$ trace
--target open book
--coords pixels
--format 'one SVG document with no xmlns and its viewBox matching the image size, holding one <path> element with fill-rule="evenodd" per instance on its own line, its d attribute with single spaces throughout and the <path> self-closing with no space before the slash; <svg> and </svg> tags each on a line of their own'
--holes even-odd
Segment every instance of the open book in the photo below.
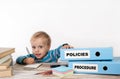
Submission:
<svg viewBox="0 0 120 79">
<path fill-rule="evenodd" d="M 29 64 L 24 66 L 24 69 L 34 69 L 38 68 L 42 65 L 47 65 L 53 68 L 55 67 L 62 66 L 67 66 L 69 64 L 66 62 L 58 62 L 56 63 L 39 63 Z"/>
<path fill-rule="evenodd" d="M 42 63 L 36 63 L 34 64 L 29 64 L 24 66 L 24 69 L 35 69 L 42 65 Z"/>
</svg>

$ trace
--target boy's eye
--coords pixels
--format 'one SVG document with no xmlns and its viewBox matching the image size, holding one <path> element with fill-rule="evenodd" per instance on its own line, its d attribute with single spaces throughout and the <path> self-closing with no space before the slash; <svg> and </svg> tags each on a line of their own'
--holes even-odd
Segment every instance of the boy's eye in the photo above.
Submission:
<svg viewBox="0 0 120 79">
<path fill-rule="evenodd" d="M 34 49 L 37 47 L 33 46 L 31 47 Z"/>
<path fill-rule="evenodd" d="M 39 48 L 43 48 L 43 46 L 39 46 Z"/>
</svg>

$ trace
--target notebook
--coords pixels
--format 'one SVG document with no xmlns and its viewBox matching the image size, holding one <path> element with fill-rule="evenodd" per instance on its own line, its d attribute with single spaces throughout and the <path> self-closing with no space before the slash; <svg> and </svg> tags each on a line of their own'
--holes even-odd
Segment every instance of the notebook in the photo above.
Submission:
<svg viewBox="0 0 120 79">
<path fill-rule="evenodd" d="M 52 68 L 52 71 L 53 75 L 60 76 L 58 77 L 63 77 L 73 75 L 73 69 L 65 66 L 58 66 L 60 67 Z"/>
</svg>

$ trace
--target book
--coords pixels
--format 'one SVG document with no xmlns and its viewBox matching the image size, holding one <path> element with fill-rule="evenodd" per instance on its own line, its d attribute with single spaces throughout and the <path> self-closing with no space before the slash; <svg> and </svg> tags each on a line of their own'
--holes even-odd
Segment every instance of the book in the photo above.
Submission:
<svg viewBox="0 0 120 79">
<path fill-rule="evenodd" d="M 31 69 L 35 69 L 42 65 L 42 63 L 37 63 L 33 64 L 29 64 L 24 66 L 24 69 L 29 69 L 27 70 Z"/>
<path fill-rule="evenodd" d="M 113 57 L 115 58 L 111 61 L 103 61 L 105 60 L 101 61 L 86 61 L 72 60 L 69 61 L 69 67 L 73 69 L 74 73 L 79 74 L 83 74 L 81 73 L 86 74 L 84 73 L 89 74 L 107 74 L 116 75 L 120 75 L 120 57 Z"/>
<path fill-rule="evenodd" d="M 1 64 L 0 65 L 0 70 L 4 70 L 8 68 L 10 66 L 12 66 L 12 58 L 9 59 L 5 62 Z"/>
<path fill-rule="evenodd" d="M 61 51 L 60 56 L 60 60 L 112 60 L 113 58 L 113 48 L 111 47 L 97 47 L 95 48 L 79 48 L 65 49 L 61 49 L 61 50 L 60 53 Z"/>
<path fill-rule="evenodd" d="M 52 68 L 52 71 L 53 75 L 60 76 L 58 77 L 63 77 L 71 75 L 73 75 L 73 71 L 72 68 L 71 68 L 64 66 L 58 66 L 60 67 Z"/>
<path fill-rule="evenodd" d="M 40 64 L 52 65 L 68 65 L 68 64 L 67 60 L 66 62 L 61 62 L 63 61 L 59 62 L 52 62 L 42 63 Z"/>
<path fill-rule="evenodd" d="M 54 63 L 55 62 L 51 63 L 40 63 L 28 64 L 24 66 L 24 69 L 35 69 L 41 66 L 42 65 L 46 65 L 47 67 L 47 65 L 51 67 L 52 68 L 60 66 L 68 66 L 68 62 L 60 62 Z"/>
<path fill-rule="evenodd" d="M 10 54 L 14 53 L 15 52 L 15 48 L 7 48 L 1 47 L 0 50 L 0 58 L 1 58 Z"/>
<path fill-rule="evenodd" d="M 12 67 L 10 67 L 5 70 L 0 70 L 0 77 L 8 77 L 12 76 L 13 70 L 12 72 Z"/>
<path fill-rule="evenodd" d="M 7 55 L 7 56 L 0 58 L 0 64 L 4 63 L 5 62 L 9 59 L 12 58 L 11 55 Z"/>
</svg>

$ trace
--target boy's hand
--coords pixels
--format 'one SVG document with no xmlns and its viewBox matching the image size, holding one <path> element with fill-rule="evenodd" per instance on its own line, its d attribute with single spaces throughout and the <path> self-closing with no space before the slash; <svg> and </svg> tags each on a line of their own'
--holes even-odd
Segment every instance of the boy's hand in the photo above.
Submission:
<svg viewBox="0 0 120 79">
<path fill-rule="evenodd" d="M 63 46 L 61 47 L 67 49 L 73 48 L 73 46 L 67 44 Z"/>
<path fill-rule="evenodd" d="M 23 62 L 27 64 L 31 64 L 35 63 L 34 58 L 30 57 L 25 59 L 24 60 Z"/>
</svg>

